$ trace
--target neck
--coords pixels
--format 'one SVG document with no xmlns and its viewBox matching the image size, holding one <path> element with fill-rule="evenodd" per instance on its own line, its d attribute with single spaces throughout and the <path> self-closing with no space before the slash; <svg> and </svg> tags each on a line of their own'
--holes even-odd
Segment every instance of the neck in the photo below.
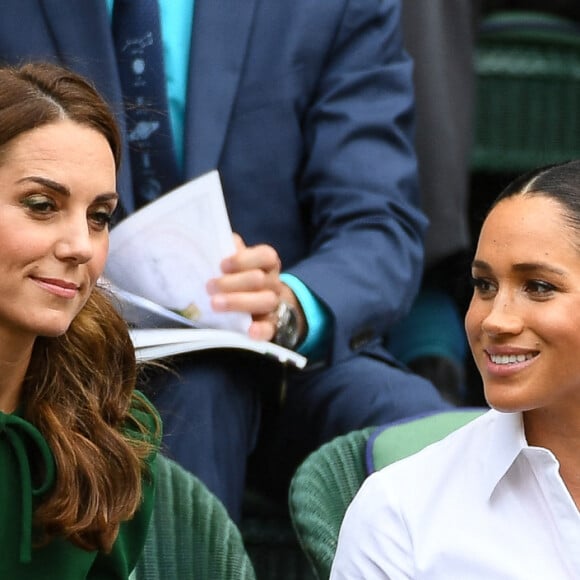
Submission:
<svg viewBox="0 0 580 580">
<path fill-rule="evenodd" d="M 577 413 L 572 412 L 575 407 L 571 404 L 567 412 L 555 412 L 549 409 L 540 409 L 524 413 L 524 425 L 526 437 L 529 445 L 547 448 L 554 454 L 560 465 L 560 474 L 578 508 L 580 509 L 580 422 Z"/>
<path fill-rule="evenodd" d="M 7 413 L 14 412 L 19 405 L 22 388 L 31 357 L 33 343 L 27 346 L 22 345 L 17 349 L 11 348 L 9 352 L 7 349 L 0 349 L 0 411 Z"/>
</svg>

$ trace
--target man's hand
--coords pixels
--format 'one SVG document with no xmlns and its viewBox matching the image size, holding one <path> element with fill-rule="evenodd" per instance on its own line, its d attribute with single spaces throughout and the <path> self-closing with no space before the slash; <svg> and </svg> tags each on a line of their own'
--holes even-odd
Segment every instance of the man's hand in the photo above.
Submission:
<svg viewBox="0 0 580 580">
<path fill-rule="evenodd" d="M 272 340 L 276 331 L 277 309 L 281 301 L 285 301 L 295 307 L 298 313 L 300 336 L 303 337 L 306 329 L 304 314 L 293 292 L 280 279 L 281 261 L 275 249 L 269 245 L 261 244 L 254 246 L 246 246 L 239 235 L 233 234 L 237 250 L 235 254 L 224 259 L 221 264 L 223 275 L 208 282 L 207 290 L 211 297 L 212 308 L 216 311 L 239 311 L 251 313 L 252 323 L 249 330 L 249 337 L 259 340 Z"/>
</svg>

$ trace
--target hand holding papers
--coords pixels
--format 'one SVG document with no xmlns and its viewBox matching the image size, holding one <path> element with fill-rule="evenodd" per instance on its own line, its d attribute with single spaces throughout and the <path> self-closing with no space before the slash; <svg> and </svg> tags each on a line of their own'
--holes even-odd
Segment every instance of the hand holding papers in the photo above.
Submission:
<svg viewBox="0 0 580 580">
<path fill-rule="evenodd" d="M 133 335 L 138 357 L 148 359 L 205 348 L 244 348 L 254 352 L 273 355 L 283 362 L 291 362 L 302 368 L 306 364 L 306 358 L 268 342 L 252 340 L 246 335 L 252 318 L 246 313 L 219 313 L 212 310 L 206 287 L 207 280 L 221 275 L 220 262 L 224 257 L 234 254 L 236 250 L 217 170 L 198 178 L 159 198 L 128 217 L 112 229 L 110 236 L 110 251 L 105 271 L 106 281 L 119 302 L 122 315 L 134 329 Z M 144 351 L 139 350 L 153 347 L 158 349 Z M 203 334 L 190 328 L 203 329 Z"/>
<path fill-rule="evenodd" d="M 212 311 L 205 285 L 209 279 L 220 275 L 220 263 L 223 258 L 236 252 L 217 170 L 185 184 L 144 207 L 124 220 L 111 231 L 109 256 L 105 272 L 109 280 L 122 289 L 183 315 L 202 327 L 223 328 L 246 332 L 250 323 L 250 316 L 245 313 L 217 313 Z"/>
</svg>

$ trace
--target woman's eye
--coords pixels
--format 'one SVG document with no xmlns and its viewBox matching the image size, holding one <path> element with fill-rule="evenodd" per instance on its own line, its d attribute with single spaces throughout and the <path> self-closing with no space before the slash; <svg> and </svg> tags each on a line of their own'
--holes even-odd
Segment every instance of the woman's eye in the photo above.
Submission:
<svg viewBox="0 0 580 580">
<path fill-rule="evenodd" d="M 108 210 L 99 210 L 91 213 L 89 217 L 94 226 L 98 230 L 102 230 L 109 227 L 112 220 L 112 211 Z"/>
<path fill-rule="evenodd" d="M 55 202 L 50 198 L 43 195 L 30 195 L 22 200 L 22 204 L 29 210 L 34 213 L 43 214 L 47 214 L 52 212 L 57 209 Z"/>
<path fill-rule="evenodd" d="M 540 296 L 546 296 L 550 294 L 556 290 L 556 287 L 552 284 L 545 281 L 539 280 L 531 280 L 526 282 L 525 287 L 525 291 L 532 294 Z"/>
<path fill-rule="evenodd" d="M 495 290 L 495 285 L 489 280 L 485 278 L 481 278 L 472 276 L 471 281 L 473 287 L 476 292 L 481 295 L 487 295 L 492 294 Z"/>
</svg>

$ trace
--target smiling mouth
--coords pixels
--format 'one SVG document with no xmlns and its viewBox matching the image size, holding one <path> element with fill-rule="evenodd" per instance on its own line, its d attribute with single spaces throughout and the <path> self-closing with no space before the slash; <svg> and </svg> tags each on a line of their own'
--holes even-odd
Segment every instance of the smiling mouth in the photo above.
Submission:
<svg viewBox="0 0 580 580">
<path fill-rule="evenodd" d="M 39 277 L 35 277 L 36 280 L 42 283 L 67 289 L 72 290 L 77 290 L 80 288 L 77 284 L 59 279 L 45 278 Z"/>
<path fill-rule="evenodd" d="M 80 286 L 72 282 L 64 281 L 66 280 L 36 277 L 31 277 L 32 280 L 39 286 L 53 295 L 68 299 L 75 298 L 80 290 Z"/>
<path fill-rule="evenodd" d="M 489 358 L 494 364 L 501 365 L 507 365 L 521 363 L 525 362 L 534 358 L 539 354 L 535 351 L 534 353 L 520 354 L 517 355 L 513 354 L 509 355 L 505 355 L 489 354 Z"/>
</svg>

